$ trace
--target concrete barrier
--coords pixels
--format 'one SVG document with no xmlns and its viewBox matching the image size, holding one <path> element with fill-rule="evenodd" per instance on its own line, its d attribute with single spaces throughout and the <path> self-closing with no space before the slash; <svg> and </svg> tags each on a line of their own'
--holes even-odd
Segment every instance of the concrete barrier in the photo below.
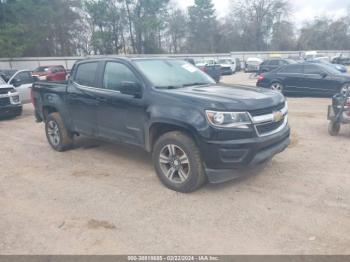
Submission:
<svg viewBox="0 0 350 262">
<path fill-rule="evenodd" d="M 207 54 L 174 54 L 140 55 L 122 55 L 118 56 L 114 55 L 100 56 L 87 56 L 65 57 L 33 57 L 11 58 L 0 58 L 0 69 L 28 69 L 32 70 L 39 66 L 44 65 L 63 65 L 66 69 L 71 69 L 72 65 L 78 60 L 86 58 L 111 57 L 170 57 L 181 58 L 208 59 L 214 59 L 228 57 L 241 59 L 243 61 L 250 57 L 257 57 L 265 59 L 274 56 L 274 57 L 279 56 L 286 58 L 289 57 L 297 57 L 302 55 L 306 51 L 285 51 L 281 52 L 277 51 L 268 51 L 264 52 L 233 52 L 229 53 Z M 317 51 L 319 55 L 326 56 L 331 58 L 337 56 L 340 54 L 349 58 L 350 54 L 350 50 L 345 51 L 343 50 L 328 50 L 324 51 L 320 50 L 321 51 Z"/>
</svg>

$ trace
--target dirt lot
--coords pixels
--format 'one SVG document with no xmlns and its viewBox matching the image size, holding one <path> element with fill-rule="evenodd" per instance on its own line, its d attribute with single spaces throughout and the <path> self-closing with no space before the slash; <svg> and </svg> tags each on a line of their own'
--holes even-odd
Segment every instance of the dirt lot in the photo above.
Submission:
<svg viewBox="0 0 350 262">
<path fill-rule="evenodd" d="M 53 152 L 46 141 L 43 125 L 34 123 L 31 105 L 26 105 L 22 118 L 0 122 L 1 147 L 0 152 L 0 254 L 128 254 L 132 253 L 185 254 L 350 254 L 350 127 L 344 128 L 340 137 L 332 138 L 327 133 L 326 107 L 330 100 L 323 98 L 289 98 L 292 143 L 289 149 L 276 157 L 266 167 L 246 171 L 247 177 L 221 185 L 208 185 L 193 194 L 179 194 L 166 189 L 157 179 L 148 155 L 133 148 L 97 142 L 83 138 L 77 141 L 76 149 L 65 153 Z M 247 75 L 238 74 L 231 77 L 225 77 L 223 82 L 253 84 L 253 80 L 247 80 Z"/>
</svg>

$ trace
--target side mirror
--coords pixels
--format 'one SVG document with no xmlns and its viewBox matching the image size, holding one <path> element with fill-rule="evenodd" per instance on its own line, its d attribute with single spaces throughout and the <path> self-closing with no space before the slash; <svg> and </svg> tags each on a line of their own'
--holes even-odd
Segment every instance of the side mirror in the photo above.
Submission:
<svg viewBox="0 0 350 262">
<path fill-rule="evenodd" d="M 319 74 L 321 75 L 322 79 L 323 78 L 327 77 L 327 73 L 323 72 Z"/>
<path fill-rule="evenodd" d="M 14 87 L 19 87 L 21 84 L 21 80 L 20 79 L 16 79 L 16 78 L 12 80 L 11 83 Z"/>
<path fill-rule="evenodd" d="M 120 91 L 123 94 L 132 96 L 136 98 L 140 98 L 142 95 L 142 86 L 138 83 L 134 82 L 124 81 L 121 86 Z"/>
</svg>

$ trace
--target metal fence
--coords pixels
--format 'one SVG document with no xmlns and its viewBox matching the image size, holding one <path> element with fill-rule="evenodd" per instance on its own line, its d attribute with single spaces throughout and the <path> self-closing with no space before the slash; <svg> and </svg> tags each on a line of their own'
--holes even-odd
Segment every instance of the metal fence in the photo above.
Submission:
<svg viewBox="0 0 350 262">
<path fill-rule="evenodd" d="M 110 55 L 106 56 L 96 56 L 74 57 L 35 57 L 13 58 L 0 58 L 0 69 L 30 69 L 30 70 L 42 65 L 63 65 L 65 68 L 70 69 L 74 63 L 78 60 L 90 57 L 116 57 L 115 55 Z M 192 58 L 196 60 L 205 59 L 213 59 L 230 57 L 231 58 L 238 58 L 244 61 L 250 57 L 258 57 L 264 59 L 273 56 L 280 56 L 285 58 L 290 57 L 299 57 L 303 55 L 306 51 L 294 51 L 280 52 L 238 52 L 211 54 L 172 54 L 150 55 L 122 55 L 117 57 L 165 57 L 186 58 Z M 342 54 L 343 56 L 350 57 L 350 50 L 332 50 L 322 51 L 317 51 L 318 55 L 326 56 L 331 58 Z"/>
</svg>

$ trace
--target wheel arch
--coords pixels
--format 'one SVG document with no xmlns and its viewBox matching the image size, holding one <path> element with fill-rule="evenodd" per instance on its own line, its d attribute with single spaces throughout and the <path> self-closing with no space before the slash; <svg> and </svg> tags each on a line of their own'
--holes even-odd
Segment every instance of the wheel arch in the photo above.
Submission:
<svg viewBox="0 0 350 262">
<path fill-rule="evenodd" d="M 162 121 L 152 122 L 151 124 L 147 130 L 146 139 L 146 144 L 145 142 L 146 149 L 148 152 L 152 152 L 153 150 L 154 145 L 160 136 L 161 136 L 166 133 L 174 131 L 179 131 L 184 133 L 191 137 L 198 146 L 198 139 L 196 131 L 191 127 L 187 125 L 184 123 L 178 122 Z"/>
</svg>

